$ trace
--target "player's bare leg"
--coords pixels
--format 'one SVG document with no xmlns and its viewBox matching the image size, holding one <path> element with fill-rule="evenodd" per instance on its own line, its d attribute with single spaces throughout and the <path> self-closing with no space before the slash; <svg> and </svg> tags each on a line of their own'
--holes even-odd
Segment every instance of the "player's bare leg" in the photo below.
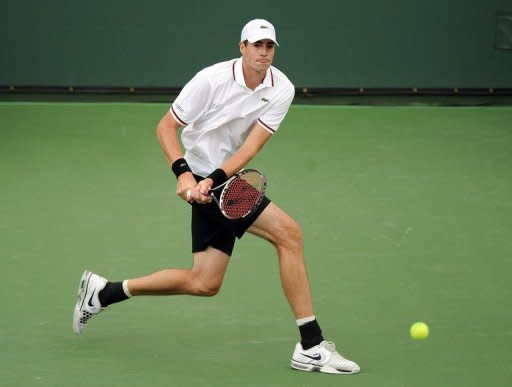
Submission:
<svg viewBox="0 0 512 387">
<path fill-rule="evenodd" d="M 302 340 L 296 344 L 290 364 L 292 368 L 304 371 L 317 371 L 336 374 L 354 374 L 360 372 L 360 367 L 354 362 L 345 358 L 337 352 L 334 343 L 324 340 L 316 318 L 313 314 L 312 297 L 308 277 L 304 260 L 302 234 L 300 226 L 288 215 L 271 202 L 249 229 L 250 232 L 271 242 L 276 248 L 279 256 L 280 276 L 283 289 L 292 310 L 297 320 Z"/>
<path fill-rule="evenodd" d="M 273 203 L 270 203 L 249 229 L 249 232 L 265 239 L 272 243 L 275 247 L 279 256 L 280 277 L 283 290 L 291 307 L 296 319 L 312 316 L 313 312 L 312 300 L 309 281 L 304 260 L 302 234 L 301 227 L 288 215 Z"/>
<path fill-rule="evenodd" d="M 202 296 L 213 296 L 219 292 L 229 261 L 230 256 L 223 252 L 214 248 L 210 247 L 207 250 L 193 254 L 193 265 L 191 269 L 166 269 L 146 276 L 128 280 L 127 287 L 132 296 L 141 295 L 169 295 L 182 294 Z"/>
<path fill-rule="evenodd" d="M 165 295 L 184 294 L 200 296 L 213 296 L 219 292 L 229 260 L 229 255 L 211 247 L 204 251 L 194 254 L 192 269 L 167 269 L 142 277 L 120 282 L 110 282 L 105 278 L 87 270 L 83 273 L 79 284 L 78 297 L 73 314 L 73 330 L 77 333 L 81 333 L 90 319 L 104 310 L 108 305 L 125 300 L 131 296 L 140 295 Z"/>
</svg>

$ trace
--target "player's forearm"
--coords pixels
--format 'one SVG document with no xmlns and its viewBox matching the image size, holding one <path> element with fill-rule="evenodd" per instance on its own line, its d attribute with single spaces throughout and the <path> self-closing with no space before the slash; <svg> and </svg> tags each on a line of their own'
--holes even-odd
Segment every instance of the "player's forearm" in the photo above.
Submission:
<svg viewBox="0 0 512 387">
<path fill-rule="evenodd" d="M 212 187 L 215 187 L 224 182 L 226 178 L 228 178 L 234 175 L 248 164 L 251 159 L 256 155 L 257 149 L 249 147 L 244 144 L 234 155 L 223 163 L 220 167 L 221 170 L 215 170 L 203 180 L 198 183 L 198 189 L 201 194 L 206 196 Z"/>
<path fill-rule="evenodd" d="M 236 151 L 232 157 L 225 161 L 221 167 L 226 173 L 228 177 L 233 175 L 246 166 L 256 155 L 270 137 L 270 134 L 258 124 L 256 124 L 251 131 L 251 132 L 241 147 Z"/>
<path fill-rule="evenodd" d="M 168 162 L 171 164 L 178 159 L 183 158 L 183 153 L 179 139 L 178 134 L 179 127 L 171 124 L 163 118 L 157 127 L 157 137 Z"/>
<path fill-rule="evenodd" d="M 227 176 L 229 177 L 233 175 L 245 167 L 256 155 L 258 150 L 248 147 L 243 147 L 238 150 L 232 157 L 225 161 L 221 167 L 226 173 Z"/>
</svg>

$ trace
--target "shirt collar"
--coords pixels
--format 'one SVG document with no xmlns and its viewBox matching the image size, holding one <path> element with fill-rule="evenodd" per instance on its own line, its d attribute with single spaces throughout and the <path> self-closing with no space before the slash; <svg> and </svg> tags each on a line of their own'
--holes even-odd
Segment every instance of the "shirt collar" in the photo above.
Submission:
<svg viewBox="0 0 512 387">
<path fill-rule="evenodd" d="M 232 69 L 233 75 L 233 79 L 242 86 L 247 87 L 245 81 L 243 74 L 242 63 L 242 58 L 238 58 L 233 62 Z M 266 75 L 262 82 L 255 90 L 265 87 L 274 87 L 274 79 L 271 67 L 269 67 L 266 73 Z"/>
</svg>

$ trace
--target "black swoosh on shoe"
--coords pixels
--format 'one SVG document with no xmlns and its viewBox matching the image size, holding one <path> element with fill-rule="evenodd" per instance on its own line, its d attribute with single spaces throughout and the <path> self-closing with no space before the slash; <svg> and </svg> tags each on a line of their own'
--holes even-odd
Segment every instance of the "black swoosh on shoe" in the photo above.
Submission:
<svg viewBox="0 0 512 387">
<path fill-rule="evenodd" d="M 94 308 L 94 306 L 91 302 L 96 290 L 95 288 L 94 291 L 92 293 L 90 298 L 89 299 L 87 304 L 89 304 L 87 305 Z"/>
<path fill-rule="evenodd" d="M 316 354 L 311 356 L 312 355 L 308 355 L 303 353 L 302 355 L 309 358 L 313 360 L 319 361 L 323 358 L 322 357 L 320 354 Z"/>
</svg>

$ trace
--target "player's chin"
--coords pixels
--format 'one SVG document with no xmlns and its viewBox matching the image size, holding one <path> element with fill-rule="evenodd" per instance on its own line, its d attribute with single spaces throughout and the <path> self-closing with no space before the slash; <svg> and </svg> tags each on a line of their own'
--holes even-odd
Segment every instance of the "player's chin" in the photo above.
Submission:
<svg viewBox="0 0 512 387">
<path fill-rule="evenodd" d="M 256 68 L 261 72 L 267 71 L 271 64 L 270 62 L 258 62 Z"/>
</svg>

